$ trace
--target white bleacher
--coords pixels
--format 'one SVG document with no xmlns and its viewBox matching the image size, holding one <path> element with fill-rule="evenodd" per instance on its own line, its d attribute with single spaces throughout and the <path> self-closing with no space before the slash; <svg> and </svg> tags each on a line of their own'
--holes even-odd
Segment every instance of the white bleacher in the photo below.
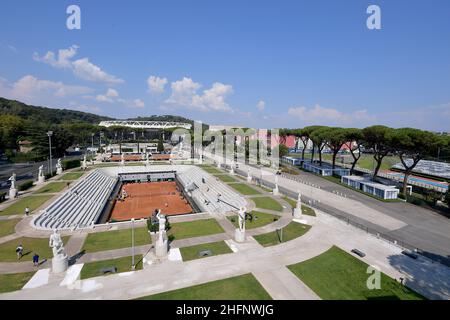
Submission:
<svg viewBox="0 0 450 320">
<path fill-rule="evenodd" d="M 242 207 L 246 205 L 246 200 L 233 190 L 216 178 L 203 170 L 201 168 L 193 166 L 182 172 L 178 173 L 178 179 L 185 188 L 189 188 L 191 185 L 195 185 L 195 189 L 191 191 L 191 196 L 202 211 L 213 213 L 223 213 L 229 211 L 234 211 L 238 208 Z M 217 201 L 220 194 L 221 201 Z M 204 178 L 205 183 L 202 182 Z"/>
<path fill-rule="evenodd" d="M 99 217 L 109 197 L 117 182 L 117 177 L 110 176 L 101 170 L 95 170 L 78 182 L 42 212 L 33 222 L 35 227 L 41 229 L 75 229 L 88 227 L 95 223 Z"/>
</svg>

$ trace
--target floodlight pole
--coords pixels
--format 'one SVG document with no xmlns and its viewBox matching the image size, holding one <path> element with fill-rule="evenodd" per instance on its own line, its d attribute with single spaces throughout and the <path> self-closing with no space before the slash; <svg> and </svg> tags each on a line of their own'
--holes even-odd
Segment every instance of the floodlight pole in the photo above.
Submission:
<svg viewBox="0 0 450 320">
<path fill-rule="evenodd" d="M 52 155 L 51 148 L 52 150 L 51 143 L 51 137 L 53 133 L 53 131 L 48 131 L 47 134 L 49 138 L 49 157 L 50 155 L 49 160 L 49 172 L 50 176 L 52 172 Z"/>
<path fill-rule="evenodd" d="M 132 270 L 135 270 L 135 256 L 134 239 L 134 220 L 135 222 L 134 218 L 131 219 L 132 225 Z"/>
</svg>

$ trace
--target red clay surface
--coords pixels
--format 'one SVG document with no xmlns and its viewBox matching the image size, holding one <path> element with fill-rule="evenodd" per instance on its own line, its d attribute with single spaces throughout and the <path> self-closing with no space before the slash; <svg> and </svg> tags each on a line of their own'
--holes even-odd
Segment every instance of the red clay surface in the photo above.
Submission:
<svg viewBox="0 0 450 320">
<path fill-rule="evenodd" d="M 128 196 L 122 201 L 117 200 L 114 205 L 113 209 L 111 213 L 110 220 L 120 221 L 129 220 L 133 218 L 137 219 L 150 217 L 156 209 L 161 209 L 161 213 L 165 215 L 175 215 L 192 213 L 193 211 L 186 199 L 182 199 L 181 193 L 177 189 L 175 182 L 166 181 L 162 182 L 157 182 L 135 183 L 127 184 L 123 185 L 118 195 L 121 195 L 123 188 Z"/>
<path fill-rule="evenodd" d="M 168 160 L 172 157 L 171 156 L 170 154 L 152 154 L 151 158 L 149 159 L 154 160 Z"/>
<path fill-rule="evenodd" d="M 141 155 L 124 155 L 124 160 L 127 161 L 139 161 L 143 160 Z M 121 161 L 121 156 L 119 155 L 114 155 L 109 159 L 112 161 Z"/>
</svg>

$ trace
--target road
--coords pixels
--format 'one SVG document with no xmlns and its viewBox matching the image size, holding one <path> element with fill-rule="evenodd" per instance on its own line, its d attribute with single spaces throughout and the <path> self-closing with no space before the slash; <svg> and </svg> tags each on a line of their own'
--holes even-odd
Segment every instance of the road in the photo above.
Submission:
<svg viewBox="0 0 450 320">
<path fill-rule="evenodd" d="M 450 266 L 450 219 L 424 208 L 404 202 L 383 202 L 322 178 L 314 174 L 301 171 L 298 177 L 303 183 L 279 177 L 279 188 L 281 192 L 288 192 L 295 197 L 300 190 L 304 201 L 316 200 L 315 206 L 324 212 L 335 215 L 339 215 L 382 234 L 387 238 L 405 243 L 407 247 L 418 248 L 425 255 L 446 265 Z M 260 167 L 239 164 L 239 170 L 245 173 L 249 167 L 253 177 L 258 178 L 262 177 Z M 274 170 L 264 168 L 263 179 L 273 185 L 275 181 Z"/>
<path fill-rule="evenodd" d="M 42 164 L 44 167 L 44 173 L 48 173 L 50 171 L 48 170 L 49 164 L 47 159 L 46 161 L 31 163 L 0 164 L 0 191 L 4 191 L 9 189 L 10 183 L 8 179 L 12 176 L 13 173 L 16 173 L 16 181 L 20 184 L 30 180 L 37 180 L 37 177 L 39 169 L 38 169 Z M 55 171 L 58 158 L 54 158 L 52 161 L 52 167 Z M 67 157 L 64 159 L 75 158 L 80 158 L 78 157 Z"/>
</svg>

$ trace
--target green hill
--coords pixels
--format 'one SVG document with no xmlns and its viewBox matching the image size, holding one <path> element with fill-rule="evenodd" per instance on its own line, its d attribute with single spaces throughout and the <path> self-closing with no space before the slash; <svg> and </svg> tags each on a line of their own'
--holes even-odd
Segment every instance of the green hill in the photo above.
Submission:
<svg viewBox="0 0 450 320">
<path fill-rule="evenodd" d="M 0 114 L 5 115 L 14 115 L 26 120 L 30 120 L 38 122 L 43 122 L 55 124 L 59 124 L 73 122 L 84 122 L 93 124 L 97 124 L 103 120 L 112 120 L 111 118 L 97 115 L 95 114 L 72 110 L 64 109 L 58 109 L 28 105 L 18 101 L 5 99 L 0 97 Z"/>
</svg>

